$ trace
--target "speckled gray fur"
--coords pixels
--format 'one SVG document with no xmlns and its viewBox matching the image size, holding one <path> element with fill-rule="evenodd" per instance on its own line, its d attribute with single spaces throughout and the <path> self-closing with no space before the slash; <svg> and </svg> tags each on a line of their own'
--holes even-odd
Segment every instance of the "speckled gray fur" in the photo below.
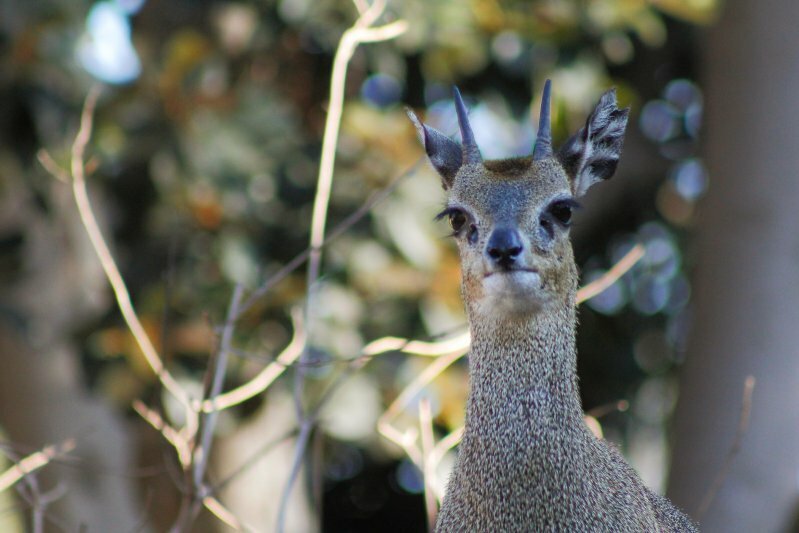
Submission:
<svg viewBox="0 0 799 533">
<path fill-rule="evenodd" d="M 462 290 L 471 329 L 470 386 L 464 436 L 437 522 L 438 532 L 571 531 L 655 532 L 660 531 L 697 531 L 696 526 L 666 499 L 650 491 L 613 446 L 595 437 L 584 423 L 577 382 L 575 345 L 577 272 L 568 235 L 568 224 L 553 222 L 551 211 L 557 202 L 580 196 L 594 183 L 611 177 L 620 154 L 628 111 L 617 109 L 614 91 L 604 94 L 583 128 L 555 155 L 549 149 L 543 157 L 490 161 L 476 161 L 458 144 L 411 116 L 434 166 L 442 176 L 449 212 L 463 214 L 467 221 L 456 233 L 463 273 Z M 501 264 L 487 252 L 487 237 L 499 227 L 517 230 L 522 247 L 509 262 Z M 470 136 L 468 121 L 460 127 Z"/>
</svg>

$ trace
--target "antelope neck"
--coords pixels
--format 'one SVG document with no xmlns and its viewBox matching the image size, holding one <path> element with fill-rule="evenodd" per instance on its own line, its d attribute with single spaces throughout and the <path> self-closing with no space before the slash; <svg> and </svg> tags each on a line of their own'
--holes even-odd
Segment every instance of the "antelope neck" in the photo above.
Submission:
<svg viewBox="0 0 799 533">
<path fill-rule="evenodd" d="M 469 358 L 470 372 L 470 388 L 467 412 L 467 431 L 481 419 L 480 424 L 486 424 L 486 415 L 494 412 L 497 424 L 517 425 L 529 429 L 539 424 L 548 424 L 551 418 L 582 418 L 582 411 L 576 378 L 575 321 L 575 310 L 573 306 L 565 306 L 555 311 L 539 312 L 525 320 L 511 321 L 500 319 L 493 321 L 471 321 L 472 346 Z"/>
</svg>

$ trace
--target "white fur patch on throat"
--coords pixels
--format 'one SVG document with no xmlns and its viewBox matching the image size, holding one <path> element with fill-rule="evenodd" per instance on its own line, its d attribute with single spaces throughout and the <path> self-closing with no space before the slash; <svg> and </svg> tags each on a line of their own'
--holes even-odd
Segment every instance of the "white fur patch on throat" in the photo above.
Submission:
<svg viewBox="0 0 799 533">
<path fill-rule="evenodd" d="M 506 272 L 497 272 L 485 277 L 483 281 L 483 300 L 480 304 L 481 311 L 500 314 L 517 313 L 529 313 L 539 311 L 548 299 L 542 289 L 542 280 L 538 273 L 525 270 Z"/>
</svg>

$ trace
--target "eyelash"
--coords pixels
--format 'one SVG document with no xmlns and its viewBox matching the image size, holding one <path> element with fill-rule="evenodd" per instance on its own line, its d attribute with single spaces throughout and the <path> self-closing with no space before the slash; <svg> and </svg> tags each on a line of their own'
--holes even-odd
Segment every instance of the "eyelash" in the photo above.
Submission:
<svg viewBox="0 0 799 533">
<path fill-rule="evenodd" d="M 555 200 L 551 205 L 562 205 L 567 206 L 573 209 L 578 209 L 582 208 L 582 204 L 573 198 L 564 198 L 559 200 Z"/>
<path fill-rule="evenodd" d="M 435 216 L 435 221 L 439 221 L 448 216 L 457 212 L 462 211 L 461 209 L 454 207 L 447 207 L 442 211 Z"/>
<path fill-rule="evenodd" d="M 556 219 L 559 217 L 554 216 L 555 210 L 559 208 L 569 208 L 569 222 L 564 223 L 558 220 L 558 223 L 563 226 L 567 227 L 571 225 L 571 216 L 573 211 L 581 208 L 581 204 L 572 198 L 565 198 L 553 202 L 546 208 L 546 213 Z"/>
</svg>

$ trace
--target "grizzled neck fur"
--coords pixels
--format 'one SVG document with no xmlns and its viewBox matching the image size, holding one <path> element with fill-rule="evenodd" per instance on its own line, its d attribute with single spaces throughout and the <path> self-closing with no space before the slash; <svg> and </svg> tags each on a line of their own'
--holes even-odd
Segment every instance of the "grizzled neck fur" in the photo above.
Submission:
<svg viewBox="0 0 799 533">
<path fill-rule="evenodd" d="M 486 530 L 521 530 L 535 526 L 568 525 L 556 516 L 575 505 L 574 495 L 564 490 L 563 484 L 589 477 L 590 465 L 585 461 L 595 443 L 583 421 L 576 375 L 574 292 L 565 301 L 552 304 L 546 311 L 509 319 L 507 315 L 490 320 L 471 320 L 472 347 L 469 355 L 470 389 L 467 407 L 465 431 L 438 524 L 438 531 Z M 564 500 L 553 505 L 553 499 Z"/>
<path fill-rule="evenodd" d="M 576 320 L 573 294 L 568 294 L 569 301 L 556 304 L 546 311 L 515 317 L 502 316 L 494 319 L 471 321 L 472 345 L 469 358 L 470 372 L 470 392 L 467 410 L 466 431 L 494 431 L 494 426 L 504 426 L 503 433 L 511 430 L 521 437 L 547 427 L 554 428 L 551 418 L 555 417 L 561 423 L 566 419 L 581 419 L 582 415 L 576 375 L 575 325 Z M 536 443 L 523 439 L 532 445 Z"/>
</svg>

